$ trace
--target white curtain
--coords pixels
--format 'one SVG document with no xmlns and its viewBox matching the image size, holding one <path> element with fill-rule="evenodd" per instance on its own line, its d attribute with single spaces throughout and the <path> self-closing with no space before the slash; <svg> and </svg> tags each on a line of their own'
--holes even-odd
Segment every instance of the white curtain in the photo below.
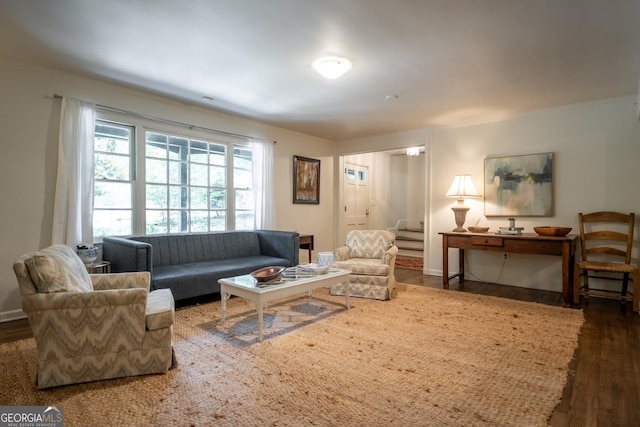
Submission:
<svg viewBox="0 0 640 427">
<path fill-rule="evenodd" d="M 59 139 L 57 176 L 53 217 L 52 244 L 64 244 L 74 247 L 78 244 L 83 243 L 93 244 L 92 214 L 93 210 L 94 176 L 94 148 L 95 105 L 85 101 L 64 97 L 62 100 Z"/>
<path fill-rule="evenodd" d="M 253 178 L 255 218 L 255 229 L 275 229 L 274 189 L 273 176 L 273 143 L 269 141 L 255 141 L 252 143 L 253 163 Z"/>
</svg>

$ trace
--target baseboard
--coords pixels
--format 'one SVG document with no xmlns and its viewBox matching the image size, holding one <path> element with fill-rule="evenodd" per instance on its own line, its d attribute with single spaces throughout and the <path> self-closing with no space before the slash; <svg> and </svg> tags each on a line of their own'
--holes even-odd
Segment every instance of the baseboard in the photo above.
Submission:
<svg viewBox="0 0 640 427">
<path fill-rule="evenodd" d="M 17 310 L 13 310 L 4 312 L 0 312 L 0 323 L 23 319 L 27 318 L 26 314 L 22 311 L 22 310 L 18 309 Z"/>
</svg>

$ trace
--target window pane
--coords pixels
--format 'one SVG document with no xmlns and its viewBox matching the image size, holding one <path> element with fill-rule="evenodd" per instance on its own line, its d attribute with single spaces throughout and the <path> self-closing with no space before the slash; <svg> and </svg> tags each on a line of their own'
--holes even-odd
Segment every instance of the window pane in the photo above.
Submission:
<svg viewBox="0 0 640 427">
<path fill-rule="evenodd" d="M 115 124 L 104 122 L 96 122 L 94 140 L 94 149 L 97 151 L 101 151 L 129 155 L 131 151 L 131 146 L 132 128 L 129 126 L 120 126 Z"/>
<path fill-rule="evenodd" d="M 169 228 L 169 233 L 183 233 L 188 231 L 188 212 L 184 210 L 180 211 L 170 211 L 169 214 L 170 221 Z"/>
<path fill-rule="evenodd" d="M 227 195 L 226 189 L 210 189 L 210 209 L 226 209 L 226 193 Z"/>
<path fill-rule="evenodd" d="M 236 211 L 235 218 L 235 230 L 248 230 L 253 229 L 254 225 L 254 216 L 252 211 Z"/>
<path fill-rule="evenodd" d="M 194 185 L 207 186 L 208 184 L 208 166 L 195 164 L 190 164 L 190 185 Z"/>
<path fill-rule="evenodd" d="M 132 235 L 132 210 L 94 210 L 93 215 L 93 220 L 94 236 L 117 236 Z"/>
<path fill-rule="evenodd" d="M 167 220 L 166 211 L 152 210 L 146 210 L 146 234 L 164 234 L 168 232 L 168 227 Z"/>
<path fill-rule="evenodd" d="M 180 187 L 176 186 L 172 186 L 168 188 L 170 192 L 169 205 L 169 209 L 183 209 L 188 207 L 188 187 L 184 186 Z"/>
<path fill-rule="evenodd" d="M 129 155 L 129 139 L 119 139 L 107 137 L 98 137 L 96 134 L 94 149 L 97 152 L 105 152 L 117 154 Z"/>
<path fill-rule="evenodd" d="M 94 177 L 97 179 L 122 180 L 130 181 L 130 158 L 126 156 L 115 155 L 96 152 L 94 155 L 94 164 L 95 168 L 94 173 Z"/>
<path fill-rule="evenodd" d="M 168 140 L 166 135 L 158 133 L 146 131 L 145 135 L 147 143 L 153 142 L 154 143 L 160 143 L 166 145 Z"/>
<path fill-rule="evenodd" d="M 208 218 L 209 216 L 208 211 L 191 211 L 190 232 L 203 232 L 208 231 Z"/>
<path fill-rule="evenodd" d="M 204 164 L 208 162 L 207 143 L 199 141 L 192 140 L 190 143 L 190 151 L 189 162 L 203 163 Z"/>
<path fill-rule="evenodd" d="M 237 210 L 244 209 L 253 209 L 254 203 L 253 192 L 249 190 L 236 190 L 235 193 L 236 197 L 235 198 L 235 205 Z"/>
<path fill-rule="evenodd" d="M 145 167 L 146 175 L 146 182 L 161 183 L 167 183 L 167 162 L 163 160 L 156 160 L 147 158 Z"/>
<path fill-rule="evenodd" d="M 178 162 L 170 161 L 169 164 L 169 183 L 172 184 L 179 185 L 183 184 L 187 184 L 188 164 L 183 162 Z"/>
<path fill-rule="evenodd" d="M 210 144 L 210 158 L 209 163 L 213 165 L 224 166 L 226 165 L 226 147 L 222 145 Z"/>
<path fill-rule="evenodd" d="M 234 169 L 234 187 L 237 188 L 248 189 L 252 188 L 252 172 L 248 170 Z"/>
<path fill-rule="evenodd" d="M 155 157 L 165 159 L 167 158 L 167 147 L 166 136 L 154 134 L 153 135 L 152 139 L 150 139 L 150 134 L 146 133 L 147 137 L 145 153 L 147 157 Z"/>
<path fill-rule="evenodd" d="M 215 166 L 210 166 L 210 185 L 217 187 L 226 187 L 226 168 Z"/>
<path fill-rule="evenodd" d="M 215 231 L 226 230 L 226 212 L 221 210 L 219 211 L 210 211 L 210 230 Z"/>
<path fill-rule="evenodd" d="M 146 207 L 149 209 L 161 209 L 167 207 L 167 187 L 162 185 L 146 185 Z"/>
<path fill-rule="evenodd" d="M 247 169 L 251 169 L 252 165 L 252 153 L 250 147 L 240 147 L 236 146 L 234 149 L 234 167 L 239 168 Z"/>
<path fill-rule="evenodd" d="M 169 142 L 169 158 L 173 160 L 177 160 L 186 161 L 188 152 L 188 140 L 184 138 L 170 137 Z"/>
<path fill-rule="evenodd" d="M 208 202 L 207 198 L 208 194 L 208 189 L 201 187 L 192 187 L 190 191 L 190 207 L 193 209 L 208 209 Z"/>
<path fill-rule="evenodd" d="M 128 183 L 112 182 L 96 181 L 94 189 L 94 209 L 109 208 L 132 209 L 132 185 Z"/>
</svg>

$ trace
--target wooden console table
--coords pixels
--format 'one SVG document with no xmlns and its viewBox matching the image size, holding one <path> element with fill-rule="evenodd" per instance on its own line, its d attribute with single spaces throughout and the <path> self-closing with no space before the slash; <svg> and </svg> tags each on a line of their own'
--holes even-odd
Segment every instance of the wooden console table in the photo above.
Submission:
<svg viewBox="0 0 640 427">
<path fill-rule="evenodd" d="M 571 306 L 573 294 L 573 272 L 578 235 L 569 235 L 562 237 L 554 237 L 540 236 L 534 233 L 524 233 L 520 235 L 497 235 L 493 233 L 469 233 L 441 232 L 443 240 L 443 289 L 449 289 L 449 280 L 458 277 L 460 282 L 464 282 L 464 250 L 468 249 L 509 253 L 550 255 L 562 256 L 562 293 L 564 306 Z M 448 248 L 459 248 L 459 272 L 449 276 L 448 263 Z"/>
</svg>

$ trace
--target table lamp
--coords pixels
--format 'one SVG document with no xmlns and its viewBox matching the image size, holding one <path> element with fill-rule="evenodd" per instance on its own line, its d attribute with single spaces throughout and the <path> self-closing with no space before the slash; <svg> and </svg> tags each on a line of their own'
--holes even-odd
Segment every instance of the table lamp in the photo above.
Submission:
<svg viewBox="0 0 640 427">
<path fill-rule="evenodd" d="M 456 175 L 452 184 L 445 197 L 458 199 L 458 204 L 450 209 L 454 210 L 455 220 L 457 227 L 452 231 L 457 232 L 466 232 L 467 230 L 463 227 L 465 222 L 466 214 L 469 209 L 470 208 L 464 205 L 464 199 L 471 198 L 477 198 L 482 197 L 476 189 L 471 179 L 471 176 L 467 174 L 463 174 L 459 175 Z"/>
</svg>

